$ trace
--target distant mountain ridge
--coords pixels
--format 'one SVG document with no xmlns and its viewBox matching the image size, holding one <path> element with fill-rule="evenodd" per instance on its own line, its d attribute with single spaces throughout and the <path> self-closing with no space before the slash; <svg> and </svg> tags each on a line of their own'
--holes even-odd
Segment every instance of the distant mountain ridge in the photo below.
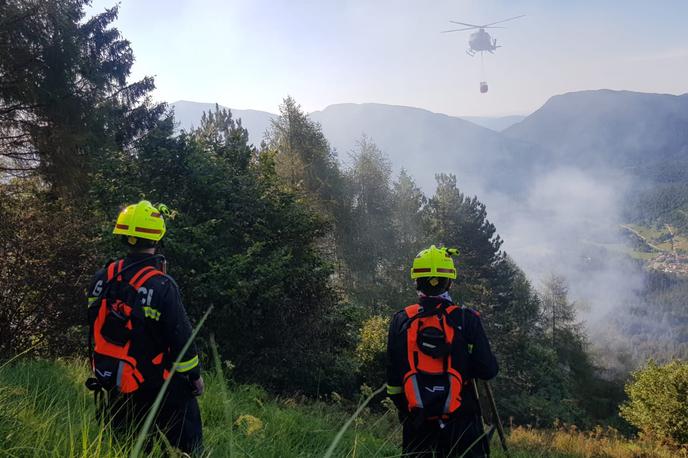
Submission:
<svg viewBox="0 0 688 458">
<path fill-rule="evenodd" d="M 389 116 L 390 129 L 394 129 L 393 121 L 403 120 L 404 113 L 418 117 L 422 113 L 427 114 L 424 127 L 432 127 L 431 117 L 443 124 L 447 119 L 458 120 L 502 132 L 505 136 L 539 145 L 552 151 L 558 160 L 578 162 L 604 160 L 625 162 L 637 160 L 649 152 L 673 152 L 678 157 L 685 157 L 688 140 L 688 94 L 677 95 L 644 93 L 601 89 L 574 92 L 553 96 L 539 109 L 527 116 L 485 117 L 454 117 L 418 108 L 370 103 L 358 104 L 345 103 L 332 105 L 310 114 L 312 118 L 324 124 L 323 128 L 340 137 L 334 126 L 326 124 L 341 112 L 351 129 L 357 123 L 363 131 L 366 119 L 354 120 L 347 116 L 354 111 L 360 116 L 371 115 L 373 123 L 380 123 L 379 115 Z M 235 118 L 239 118 L 257 143 L 276 115 L 265 111 L 232 109 Z M 184 101 L 171 103 L 180 128 L 187 129 L 199 123 L 202 112 L 214 109 L 215 104 Z M 351 141 L 346 142 L 330 139 L 337 150 L 346 150 Z M 467 126 L 457 121 L 456 125 Z"/>
<path fill-rule="evenodd" d="M 429 191 L 433 188 L 435 172 L 442 171 L 455 173 L 468 190 L 476 193 L 482 186 L 482 182 L 486 180 L 503 189 L 514 190 L 514 184 L 519 181 L 516 176 L 526 174 L 537 161 L 525 158 L 544 154 L 542 148 L 521 141 L 508 138 L 493 130 L 463 119 L 418 108 L 374 103 L 344 103 L 331 105 L 322 110 L 309 113 L 310 118 L 321 124 L 325 136 L 338 153 L 341 160 L 346 163 L 349 155 L 356 147 L 356 143 L 365 135 L 378 145 L 390 158 L 397 167 L 409 170 L 421 185 Z M 251 142 L 258 145 L 271 122 L 277 115 L 261 111 L 232 109 L 234 119 L 241 119 L 243 125 L 249 132 Z M 199 124 L 203 111 L 214 110 L 216 104 L 185 101 L 179 101 L 171 104 L 175 112 L 175 118 L 181 129 L 188 129 Z M 494 118 L 495 122 L 505 122 L 500 118 Z M 480 118 L 484 122 L 492 118 Z"/>
<path fill-rule="evenodd" d="M 592 170 L 602 168 L 628 175 L 643 185 L 668 182 L 688 183 L 688 94 L 676 95 L 642 93 L 626 91 L 595 90 L 568 93 L 552 97 L 539 109 L 527 117 L 510 117 L 509 122 L 519 121 L 500 132 L 478 125 L 471 121 L 418 108 L 371 103 L 356 104 L 350 103 L 335 104 L 310 114 L 311 118 L 321 124 L 324 133 L 344 163 L 363 135 L 370 137 L 390 158 L 395 165 L 408 169 L 427 190 L 432 188 L 435 173 L 441 171 L 454 172 L 471 192 L 494 185 L 501 189 L 517 190 L 527 185 L 534 171 L 559 167 L 575 167 Z M 276 115 L 262 111 L 232 109 L 233 113 L 249 131 L 251 142 L 259 144 Z M 199 122 L 202 112 L 215 108 L 214 104 L 180 101 L 172 104 L 180 128 L 189 128 Z M 493 118 L 490 122 L 499 123 L 501 118 Z"/>
<path fill-rule="evenodd" d="M 385 153 L 397 167 L 407 169 L 422 187 L 430 192 L 434 186 L 434 175 L 439 172 L 454 173 L 468 192 L 477 192 L 486 186 L 494 186 L 504 191 L 513 192 L 522 188 L 523 179 L 540 163 L 535 159 L 546 154 L 542 148 L 503 136 L 499 133 L 463 119 L 418 108 L 371 103 L 359 104 L 348 103 L 329 106 L 323 110 L 311 113 L 310 117 L 321 124 L 324 134 L 339 153 L 342 160 L 346 163 L 348 154 L 356 148 L 356 144 L 365 134 Z"/>
<path fill-rule="evenodd" d="M 170 104 L 175 110 L 175 117 L 181 129 L 188 129 L 197 125 L 203 112 L 214 109 L 216 103 L 208 103 L 180 100 Z M 251 126 L 250 132 L 256 137 L 264 132 L 263 126 L 269 127 L 269 121 L 277 116 L 276 114 L 258 110 L 247 109 L 245 110 L 231 108 L 235 118 L 241 118 L 245 126 Z M 468 121 L 479 126 L 487 128 L 495 131 L 501 131 L 522 120 L 527 116 L 524 115 L 510 115 L 504 116 L 488 117 L 490 116 L 478 117 L 470 116 L 454 117 Z M 348 104 L 335 104 L 325 108 L 325 110 L 332 106 Z M 223 108 L 229 108 L 222 105 L 218 105 Z"/>
<path fill-rule="evenodd" d="M 680 95 L 654 94 L 627 91 L 595 90 L 568 93 L 552 97 L 539 109 L 520 122 L 513 125 L 503 131 L 506 136 L 537 144 L 552 151 L 556 162 L 577 165 L 600 165 L 609 166 L 636 174 L 645 172 L 642 166 L 652 166 L 658 162 L 673 160 L 684 164 L 688 156 L 688 94 Z"/>
<path fill-rule="evenodd" d="M 597 90 L 568 93 L 553 97 L 538 110 L 522 121 L 503 131 L 505 136 L 536 144 L 551 151 L 550 164 L 575 167 L 588 170 L 605 170 L 623 177 L 630 191 L 624 196 L 624 221 L 663 227 L 668 224 L 682 231 L 688 231 L 688 95 L 651 94 L 626 91 Z"/>
</svg>

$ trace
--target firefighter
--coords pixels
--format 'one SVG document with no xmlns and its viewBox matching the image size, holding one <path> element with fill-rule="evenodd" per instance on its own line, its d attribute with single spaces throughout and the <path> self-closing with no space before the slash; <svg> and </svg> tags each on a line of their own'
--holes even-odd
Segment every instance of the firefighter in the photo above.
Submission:
<svg viewBox="0 0 688 458">
<path fill-rule="evenodd" d="M 164 258 L 155 252 L 166 231 L 164 217 L 171 212 L 163 205 L 154 206 L 146 200 L 127 207 L 119 214 L 113 233 L 121 238 L 128 250 L 126 257 L 109 263 L 95 275 L 88 292 L 91 358 L 94 377 L 87 382 L 88 387 L 108 400 L 101 410 L 106 423 L 111 422 L 116 432 L 130 438 L 136 436 L 162 385 L 168 377 L 177 358 L 193 332 L 176 283 L 166 272 Z M 186 453 L 193 454 L 202 453 L 202 424 L 197 398 L 205 391 L 196 349 L 193 343 L 177 364 L 163 402 L 157 414 L 155 426 L 164 432 L 169 443 Z"/>
<path fill-rule="evenodd" d="M 489 380 L 497 375 L 498 367 L 481 323 L 480 314 L 473 309 L 454 304 L 448 291 L 457 275 L 452 255 L 458 254 L 458 250 L 433 246 L 419 253 L 412 263 L 411 278 L 415 280 L 419 298 L 417 304 L 411 305 L 395 314 L 390 324 L 387 354 L 387 393 L 396 405 L 403 428 L 403 452 L 411 456 L 472 457 L 489 457 L 488 439 L 484 434 L 479 402 L 473 384 L 473 379 Z"/>
</svg>

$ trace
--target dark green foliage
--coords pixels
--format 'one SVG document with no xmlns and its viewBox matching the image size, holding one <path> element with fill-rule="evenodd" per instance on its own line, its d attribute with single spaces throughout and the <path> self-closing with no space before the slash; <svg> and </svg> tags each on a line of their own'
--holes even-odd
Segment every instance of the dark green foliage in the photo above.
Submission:
<svg viewBox="0 0 688 458">
<path fill-rule="evenodd" d="M 547 345 L 540 318 L 541 302 L 524 273 L 507 257 L 504 262 L 498 264 L 491 290 L 493 301 L 492 307 L 482 307 L 483 322 L 500 365 L 500 373 L 495 383 L 495 390 L 499 406 L 506 416 L 510 416 L 519 424 L 527 423 L 549 426 L 556 419 L 572 422 L 580 417 L 580 411 L 575 407 L 571 389 L 572 381 L 566 374 L 559 370 L 556 352 Z"/>
<path fill-rule="evenodd" d="M 457 188 L 456 177 L 452 175 L 438 174 L 437 179 L 437 188 L 435 194 L 428 202 L 429 221 L 428 232 L 433 243 L 450 247 L 457 247 L 460 251 L 457 261 L 457 278 L 453 290 L 458 299 L 481 310 L 481 304 L 491 304 L 490 285 L 495 273 L 495 267 L 505 259 L 500 250 L 502 242 L 496 232 L 496 228 L 487 219 L 486 207 L 476 197 L 468 198 Z"/>
<path fill-rule="evenodd" d="M 114 178 L 126 192 L 122 200 L 129 203 L 143 196 L 162 201 L 177 212 L 164 242 L 164 251 L 170 261 L 170 272 L 180 283 L 189 312 L 198 318 L 211 304 L 215 309 L 206 331 L 214 333 L 224 358 L 234 362 L 236 378 L 280 390 L 312 392 L 350 388 L 346 353 L 351 344 L 347 339 L 348 326 L 336 312 L 337 298 L 330 285 L 331 268 L 317 253 L 313 242 L 324 235 L 326 227 L 321 219 L 298 201 L 296 194 L 281 187 L 270 152 L 259 154 L 249 146 L 247 132 L 223 109 L 205 115 L 199 129 L 174 137 L 162 130 L 140 143 L 135 165 L 125 168 L 127 174 Z"/>
<path fill-rule="evenodd" d="M 151 78 L 134 83 L 126 82 L 134 59 L 129 45 L 111 25 L 117 15 L 116 7 L 86 20 L 84 13 L 87 1 L 73 0 L 60 2 L 9 0 L 0 3 L 0 195 L 2 199 L 2 266 L 0 314 L 9 331 L 2 336 L 4 350 L 16 352 L 36 343 L 41 351 L 70 353 L 83 348 L 84 335 L 79 326 L 84 318 L 83 290 L 96 266 L 97 238 L 104 224 L 101 202 L 84 198 L 90 190 L 89 177 L 98 180 L 97 168 L 125 167 L 123 151 L 157 123 L 165 105 L 150 105 L 147 95 L 154 86 Z M 117 183 L 100 183 L 113 189 Z"/>
<path fill-rule="evenodd" d="M 3 199 L 7 235 L 2 253 L 10 258 L 4 276 L 2 314 L 13 332 L 7 334 L 6 350 L 13 352 L 51 332 L 59 336 L 84 321 L 74 310 L 83 311 L 83 289 L 96 268 L 109 257 L 121 255 L 123 249 L 110 234 L 113 219 L 122 205 L 144 198 L 166 203 L 178 213 L 164 242 L 172 274 L 178 278 L 192 315 L 197 317 L 211 305 L 216 305 L 210 330 L 215 333 L 224 357 L 235 362 L 237 377 L 282 390 L 324 391 L 350 388 L 352 336 L 355 325 L 342 318 L 346 310 L 336 308 L 338 298 L 330 284 L 332 269 L 317 252 L 314 241 L 327 236 L 325 222 L 299 200 L 316 193 L 326 203 L 335 185 L 319 186 L 316 175 L 306 174 L 306 189 L 282 187 L 275 171 L 278 156 L 254 151 L 247 143 L 248 133 L 224 110 L 206 114 L 200 129 L 174 137 L 171 118 L 161 119 L 164 106 L 149 106 L 147 94 L 153 86 L 151 78 L 130 85 L 126 80 L 134 58 L 128 44 L 110 24 L 116 18 L 117 8 L 84 20 L 83 1 L 2 3 L 3 33 L 0 66 L 4 81 L 0 93 L 3 134 L 19 132 L 23 143 L 7 143 L 1 152 L 9 165 L 19 164 L 13 155 L 26 152 L 28 171 L 37 171 L 48 185 L 36 185 L 17 198 Z M 288 144 L 313 170 L 340 173 L 321 133 L 304 115 L 293 122 L 307 125 L 306 135 L 287 133 Z M 71 351 L 64 343 L 51 348 Z M 32 121 L 25 127 L 19 119 Z"/>
<path fill-rule="evenodd" d="M 63 199 L 55 199 L 35 180 L 16 181 L 0 188 L 0 286 L 0 354 L 7 356 L 21 352 L 35 346 L 36 353 L 53 356 L 58 356 L 78 352 L 82 349 L 84 336 L 79 326 L 85 318 L 85 305 L 82 287 L 87 283 L 95 264 L 94 253 L 85 249 L 93 244 L 95 233 L 89 225 L 94 219 Z"/>
<path fill-rule="evenodd" d="M 567 378 L 576 407 L 581 410 L 575 419 L 578 424 L 585 424 L 593 420 L 597 421 L 606 420 L 616 421 L 616 408 L 622 397 L 621 388 L 623 384 L 615 380 L 608 380 L 600 376 L 601 370 L 595 366 L 588 350 L 589 346 L 581 324 L 577 322 L 575 306 L 568 298 L 568 285 L 562 277 L 553 274 L 546 282 L 542 296 L 542 322 L 545 328 L 545 339 L 544 344 L 554 351 L 556 356 L 556 365 L 551 369 Z"/>
<path fill-rule="evenodd" d="M 2 221 L 0 284 L 0 351 L 13 354 L 39 341 L 44 352 L 78 353 L 83 321 L 83 289 L 100 263 L 123 252 L 110 232 L 119 207 L 145 198 L 164 203 L 176 212 L 162 245 L 192 318 L 198 318 L 212 305 L 215 310 L 203 333 L 214 333 L 223 359 L 233 362 L 235 378 L 283 392 L 351 394 L 358 380 L 378 384 L 383 374 L 385 317 L 417 300 L 408 269 L 416 252 L 432 244 L 459 248 L 458 277 L 452 290 L 455 300 L 479 310 L 502 369 L 495 385 L 502 414 L 517 421 L 549 425 L 556 419 L 583 424 L 607 416 L 617 396 L 614 383 L 601 381 L 588 355 L 586 339 L 577 326 L 562 283 L 540 299 L 521 270 L 501 250 L 502 243 L 483 203 L 462 193 L 453 175 L 437 175 L 437 192 L 428 199 L 404 170 L 393 182 L 391 163 L 369 138 L 362 139 L 348 167 L 342 168 L 321 130 L 290 97 L 286 99 L 264 145 L 258 151 L 249 145 L 247 131 L 224 109 L 206 113 L 198 129 L 174 135 L 173 118 L 147 100 L 153 81 L 127 82 L 133 56 L 128 44 L 111 25 L 117 14 L 116 8 L 86 20 L 83 0 L 56 2 L 11 0 L 0 3 L 0 217 Z"/>
<path fill-rule="evenodd" d="M 627 205 L 625 217 L 628 221 L 649 226 L 662 227 L 666 224 L 672 225 L 683 233 L 688 232 L 688 177 L 681 181 L 662 183 L 654 183 L 646 188 L 642 188 L 631 196 Z M 687 165 L 671 164 L 673 173 L 685 171 Z"/>
<path fill-rule="evenodd" d="M 685 314 L 686 298 L 688 294 L 688 281 L 674 274 L 656 271 L 649 271 L 644 273 L 644 283 L 642 293 L 637 298 L 635 302 L 629 304 L 630 314 L 623 316 L 615 317 L 615 324 L 623 334 L 629 336 L 628 349 L 624 356 L 629 360 L 628 366 L 635 367 L 641 365 L 650 358 L 662 363 L 675 359 L 688 359 L 688 319 Z"/>
<path fill-rule="evenodd" d="M 126 82 L 134 59 L 128 43 L 111 24 L 117 18 L 117 6 L 88 19 L 84 19 L 85 0 L 53 1 L 8 0 L 0 3 L 0 170 L 25 174 L 37 169 L 43 178 L 63 192 L 78 193 L 86 190 L 86 175 L 97 159 L 114 151 L 131 146 L 132 142 L 155 125 L 165 106 L 151 104 L 147 95 L 154 87 L 151 77 L 132 83 Z"/>
</svg>

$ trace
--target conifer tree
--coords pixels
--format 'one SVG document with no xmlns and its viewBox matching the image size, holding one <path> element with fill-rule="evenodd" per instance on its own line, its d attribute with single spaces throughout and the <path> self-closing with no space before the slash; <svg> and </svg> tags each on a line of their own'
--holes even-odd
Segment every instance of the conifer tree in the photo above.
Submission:
<svg viewBox="0 0 688 458">
<path fill-rule="evenodd" d="M 389 276 L 389 301 L 392 308 L 397 309 L 403 307 L 408 301 L 413 300 L 415 290 L 413 282 L 410 278 L 410 263 L 415 255 L 429 243 L 430 236 L 426 209 L 427 199 L 408 172 L 402 169 L 392 187 L 391 224 L 394 242 L 389 255 L 389 267 L 387 275 Z"/>
<path fill-rule="evenodd" d="M 453 289 L 457 294 L 457 298 L 478 308 L 485 304 L 491 304 L 490 283 L 495 273 L 495 266 L 504 261 L 504 255 L 500 250 L 502 243 L 494 225 L 488 221 L 486 206 L 475 197 L 469 199 L 458 189 L 456 179 L 454 175 L 438 174 L 437 179 L 437 188 L 433 197 L 429 199 L 428 212 L 429 232 L 434 243 L 459 248 L 460 253 L 457 259 L 457 274 L 456 285 Z"/>
<path fill-rule="evenodd" d="M 323 133 L 319 124 L 311 120 L 293 98 L 287 97 L 280 106 L 280 115 L 273 121 L 267 135 L 267 148 L 276 151 L 275 163 L 277 172 L 289 187 L 311 201 L 317 209 L 332 214 L 339 201 L 339 193 L 342 189 L 342 180 L 336 157 Z"/>
<path fill-rule="evenodd" d="M 23 176 L 36 172 L 63 194 L 78 194 L 87 188 L 86 177 L 96 164 L 114 151 L 125 150 L 157 123 L 165 108 L 163 104 L 153 105 L 149 99 L 149 93 L 155 87 L 151 77 L 133 83 L 128 81 L 134 56 L 128 43 L 112 25 L 118 11 L 116 6 L 90 18 L 85 18 L 86 0 L 54 1 L 8 0 L 0 3 L 0 159 L 0 172 L 19 174 Z"/>
<path fill-rule="evenodd" d="M 392 199 L 391 188 L 391 165 L 388 159 L 371 140 L 364 136 L 358 143 L 352 154 L 352 164 L 346 174 L 347 184 L 347 196 L 350 215 L 348 230 L 341 235 L 343 255 L 347 266 L 348 275 L 345 276 L 345 285 L 353 294 L 360 305 L 369 306 L 380 306 L 388 300 L 387 292 L 389 283 L 389 258 L 395 242 L 393 228 L 389 223 L 392 217 L 391 210 Z"/>
</svg>

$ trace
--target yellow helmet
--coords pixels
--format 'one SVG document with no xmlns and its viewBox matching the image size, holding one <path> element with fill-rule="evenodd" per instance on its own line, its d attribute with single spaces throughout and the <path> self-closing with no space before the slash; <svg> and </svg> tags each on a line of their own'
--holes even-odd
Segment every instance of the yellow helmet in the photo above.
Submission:
<svg viewBox="0 0 688 458">
<path fill-rule="evenodd" d="M 413 266 L 411 270 L 411 278 L 414 279 L 426 277 L 434 277 L 456 279 L 457 275 L 452 255 L 458 255 L 458 249 L 446 248 L 437 248 L 434 244 L 429 248 L 421 251 L 416 257 L 413 262 Z"/>
<path fill-rule="evenodd" d="M 120 212 L 114 229 L 113 234 L 158 241 L 163 237 L 166 231 L 165 223 L 162 214 L 169 214 L 167 207 L 161 204 L 156 208 L 149 201 L 143 200 L 136 204 L 130 205 Z M 130 239 L 129 244 L 135 244 L 135 240 Z"/>
</svg>

